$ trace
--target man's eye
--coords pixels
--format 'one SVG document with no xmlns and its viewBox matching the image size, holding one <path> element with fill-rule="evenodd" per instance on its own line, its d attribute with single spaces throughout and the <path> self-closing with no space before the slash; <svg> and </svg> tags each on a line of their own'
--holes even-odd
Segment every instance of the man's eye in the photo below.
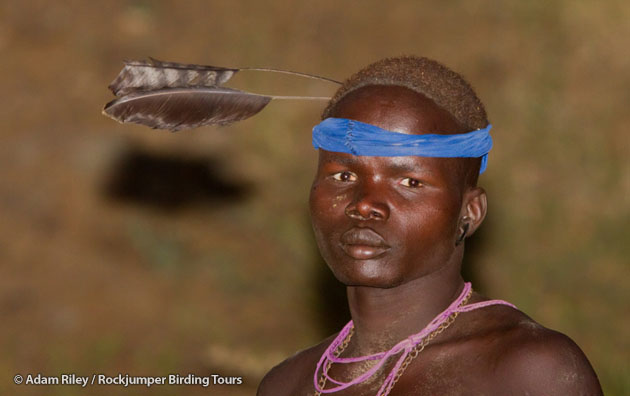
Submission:
<svg viewBox="0 0 630 396">
<path fill-rule="evenodd" d="M 403 178 L 400 183 L 402 185 L 407 187 L 414 188 L 422 187 L 423 183 L 418 180 L 413 178 L 406 177 L 408 178 Z"/>
<path fill-rule="evenodd" d="M 343 172 L 339 172 L 332 175 L 333 179 L 338 181 L 347 182 L 354 181 L 357 179 L 356 175 L 351 172 L 345 171 Z"/>
</svg>

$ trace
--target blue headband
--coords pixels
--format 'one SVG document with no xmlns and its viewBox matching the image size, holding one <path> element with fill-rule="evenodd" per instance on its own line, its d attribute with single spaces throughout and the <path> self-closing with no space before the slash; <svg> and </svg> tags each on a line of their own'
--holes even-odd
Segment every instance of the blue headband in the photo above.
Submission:
<svg viewBox="0 0 630 396">
<path fill-rule="evenodd" d="M 482 157 L 480 173 L 485 171 L 487 164 L 487 157 L 492 145 L 492 139 L 489 133 L 491 127 L 490 123 L 486 128 L 466 133 L 449 135 L 431 134 L 406 134 L 389 131 L 370 124 L 343 118 L 327 118 L 313 128 L 312 140 L 313 146 L 317 149 L 321 148 L 328 151 L 346 153 L 359 156 L 383 156 L 387 157 L 396 156 L 447 157 Z"/>
</svg>

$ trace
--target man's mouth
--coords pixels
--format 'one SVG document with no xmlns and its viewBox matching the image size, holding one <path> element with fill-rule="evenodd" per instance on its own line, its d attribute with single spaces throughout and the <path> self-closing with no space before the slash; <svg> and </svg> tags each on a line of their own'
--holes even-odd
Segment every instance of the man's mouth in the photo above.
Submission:
<svg viewBox="0 0 630 396">
<path fill-rule="evenodd" d="M 387 252 L 390 248 L 381 235 L 369 228 L 361 228 L 355 227 L 342 234 L 341 238 L 340 238 L 342 250 L 349 256 L 358 260 L 367 260 L 375 258 Z"/>
</svg>

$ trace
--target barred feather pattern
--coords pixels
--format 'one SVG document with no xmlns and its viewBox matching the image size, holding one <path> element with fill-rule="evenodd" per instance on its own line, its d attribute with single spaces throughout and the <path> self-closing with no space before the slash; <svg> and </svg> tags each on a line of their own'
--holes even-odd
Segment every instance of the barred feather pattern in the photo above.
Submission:
<svg viewBox="0 0 630 396">
<path fill-rule="evenodd" d="M 195 128 L 206 125 L 227 125 L 250 117 L 258 113 L 271 101 L 272 97 L 250 93 L 223 87 L 194 87 L 190 88 L 168 88 L 157 90 L 134 92 L 110 102 L 104 107 L 103 114 L 121 123 L 130 122 L 145 125 L 155 129 L 167 129 L 173 131 Z"/>
<path fill-rule="evenodd" d="M 113 82 L 109 85 L 109 89 L 118 97 L 124 96 L 136 91 L 157 90 L 165 88 L 198 87 L 208 87 L 221 85 L 229 80 L 240 69 L 233 69 L 214 66 L 206 66 L 160 61 L 149 57 L 149 61 L 125 61 L 125 66 Z"/>
</svg>

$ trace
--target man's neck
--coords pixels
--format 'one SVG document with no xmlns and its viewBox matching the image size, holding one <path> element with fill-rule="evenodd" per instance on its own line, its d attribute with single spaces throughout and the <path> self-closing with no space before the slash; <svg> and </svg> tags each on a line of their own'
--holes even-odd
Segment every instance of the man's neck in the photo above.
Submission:
<svg viewBox="0 0 630 396">
<path fill-rule="evenodd" d="M 354 334 L 352 339 L 350 351 L 352 355 L 363 355 L 376 353 L 386 350 L 407 337 L 420 331 L 435 317 L 452 303 L 457 297 L 463 288 L 464 282 L 460 274 L 460 266 L 446 266 L 441 270 L 390 289 L 386 289 L 367 287 L 348 287 L 347 291 L 350 310 L 354 324 Z"/>
</svg>

